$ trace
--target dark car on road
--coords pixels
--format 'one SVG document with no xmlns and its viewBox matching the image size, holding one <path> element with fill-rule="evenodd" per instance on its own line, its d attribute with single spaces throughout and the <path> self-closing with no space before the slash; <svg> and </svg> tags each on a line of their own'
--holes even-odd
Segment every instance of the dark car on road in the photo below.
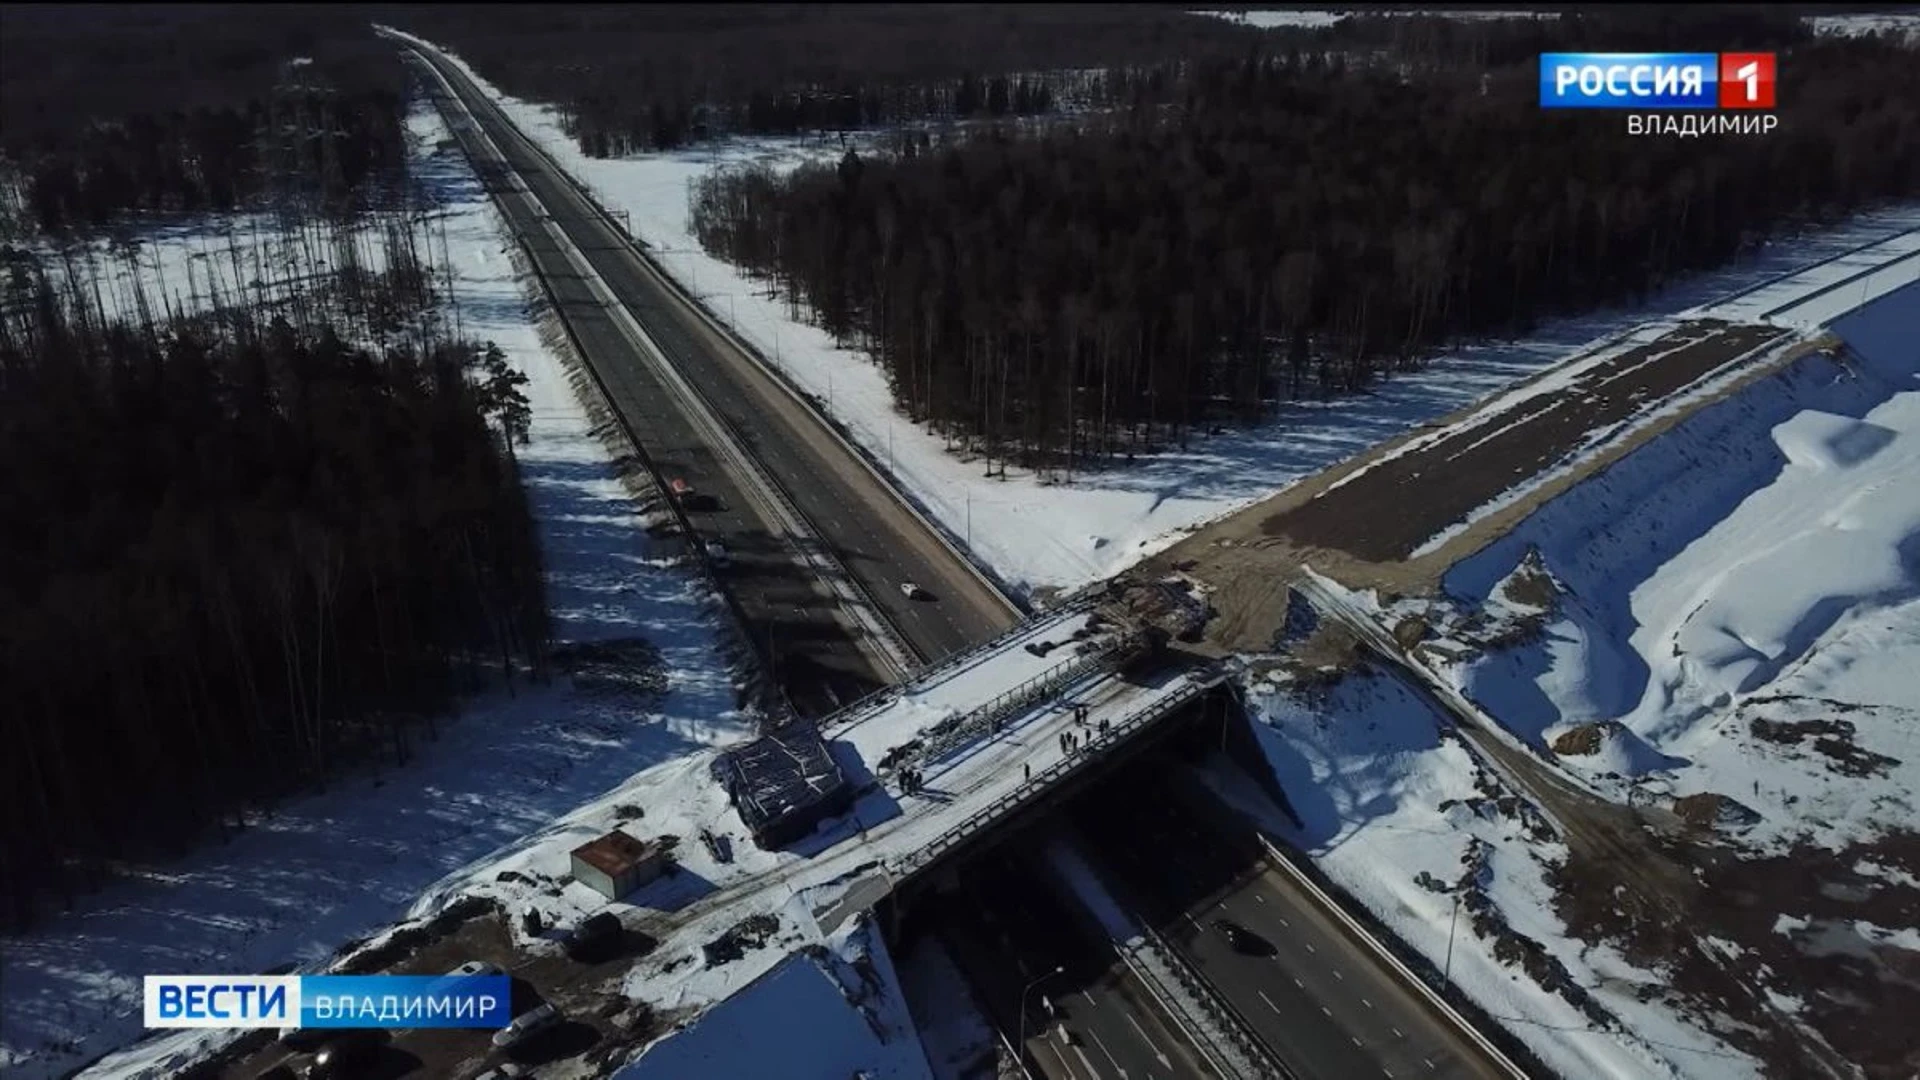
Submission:
<svg viewBox="0 0 1920 1080">
<path fill-rule="evenodd" d="M 568 934 L 564 943 L 565 952 L 574 959 L 584 959 L 603 954 L 611 950 L 620 940 L 624 929 L 617 916 L 610 912 L 602 912 L 582 920 Z"/>
<path fill-rule="evenodd" d="M 1264 957 L 1275 956 L 1277 951 L 1273 945 L 1263 937 L 1230 920 L 1219 919 L 1213 924 L 1234 950 L 1244 955 Z"/>
</svg>

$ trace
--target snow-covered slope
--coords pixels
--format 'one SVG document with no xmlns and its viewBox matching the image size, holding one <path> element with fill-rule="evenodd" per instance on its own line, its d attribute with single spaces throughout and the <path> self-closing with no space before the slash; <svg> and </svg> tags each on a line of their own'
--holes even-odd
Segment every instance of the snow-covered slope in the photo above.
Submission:
<svg viewBox="0 0 1920 1080">
<path fill-rule="evenodd" d="M 1444 582 L 1449 593 L 1471 606 L 1494 594 L 1531 547 L 1558 583 L 1555 610 L 1537 639 L 1475 659 L 1455 672 L 1462 687 L 1516 732 L 1544 747 L 1577 725 L 1612 720 L 1601 754 L 1569 753 L 1562 760 L 1606 784 L 1655 773 L 1657 786 L 1678 796 L 1710 790 L 1735 797 L 1761 814 L 1748 839 L 1808 837 L 1833 845 L 1914 823 L 1911 808 L 1879 796 L 1920 789 L 1920 680 L 1912 676 L 1920 630 L 1920 283 L 1846 317 L 1834 327 L 1852 347 L 1844 364 L 1813 356 L 1702 411 L 1662 437 L 1545 506 L 1499 541 L 1453 568 Z M 1753 725 L 1825 718 L 1842 708 L 1851 733 L 1824 753 L 1798 754 Z"/>
<path fill-rule="evenodd" d="M 1502 1024 L 1560 1076 L 1593 1080 L 1689 1075 L 1700 1060 L 1717 1061 L 1715 1077 L 1757 1076 L 1756 1064 L 1729 1046 L 1693 1028 L 1646 990 L 1659 986 L 1657 974 L 1633 968 L 1609 948 L 1591 949 L 1569 936 L 1557 914 L 1546 874 L 1567 857 L 1562 844 L 1540 842 L 1529 821 L 1492 799 L 1473 759 L 1455 739 L 1441 737 L 1439 716 L 1400 683 L 1377 674 L 1345 678 L 1329 690 L 1308 692 L 1257 683 L 1248 693 L 1263 751 L 1301 824 L 1265 813 L 1266 795 L 1224 764 L 1198 774 L 1229 802 L 1266 819 L 1267 830 L 1307 852 L 1329 878 L 1357 899 L 1399 939 L 1441 970 L 1493 1020 Z M 1538 970 L 1560 965 L 1565 992 L 1547 991 L 1522 967 L 1521 958 Z"/>
<path fill-rule="evenodd" d="M 867 924 L 823 948 L 796 954 L 720 1005 L 702 1014 L 693 1025 L 654 1043 L 636 1061 L 613 1075 L 619 1080 L 681 1080 L 698 1077 L 750 1077 L 759 1080 L 918 1080 L 932 1075 L 885 946 Z"/>
</svg>

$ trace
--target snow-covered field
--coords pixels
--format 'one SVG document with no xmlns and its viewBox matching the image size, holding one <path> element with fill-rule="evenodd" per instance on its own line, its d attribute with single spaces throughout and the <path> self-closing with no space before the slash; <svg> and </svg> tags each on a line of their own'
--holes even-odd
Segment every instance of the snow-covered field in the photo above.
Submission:
<svg viewBox="0 0 1920 1080">
<path fill-rule="evenodd" d="M 1842 319 L 1834 326 L 1858 356 L 1845 367 L 1812 357 L 1713 406 L 1537 511 L 1510 534 L 1450 570 L 1444 588 L 1469 606 L 1490 597 L 1533 547 L 1555 582 L 1555 603 L 1538 640 L 1473 660 L 1454 672 L 1462 688 L 1522 736 L 1543 747 L 1579 724 L 1607 724 L 1601 752 L 1562 759 L 1613 790 L 1635 777 L 1675 796 L 1710 790 L 1733 797 L 1761 814 L 1746 835 L 1751 843 L 1805 839 L 1836 848 L 1916 821 L 1912 797 L 1920 786 L 1920 688 L 1920 497 L 1920 282 Z M 1750 723 L 1834 718 L 1850 723 L 1856 747 L 1894 760 L 1864 777 L 1752 734 Z"/>
<path fill-rule="evenodd" d="M 469 703 L 412 765 L 341 779 L 332 791 L 293 801 L 232 840 L 162 867 L 130 868 L 124 879 L 28 934 L 0 944 L 0 1011 L 5 1015 L 0 1071 L 18 1080 L 58 1075 L 140 1035 L 140 976 L 149 973 L 258 971 L 283 962 L 323 964 L 342 943 L 452 896 L 518 847 L 567 841 L 572 834 L 555 819 L 645 768 L 746 734 L 750 724 L 735 712 L 731 675 L 721 658 L 716 608 L 692 573 L 652 547 L 558 360 L 542 345 L 494 212 L 459 154 L 432 150 L 445 133 L 437 115 L 424 106 L 410 118 L 426 178 L 444 205 L 462 320 L 470 335 L 495 341 L 530 379 L 531 443 L 519 457 L 541 535 L 557 635 L 570 642 L 646 640 L 658 649 L 668 688 L 662 696 L 607 695 L 557 679 L 553 686 L 495 690 Z M 225 238 L 176 231 L 144 244 L 147 265 L 179 267 Z M 96 1069 L 102 1075 L 168 1074 L 167 1054 L 185 1043 L 158 1038 Z"/>
<path fill-rule="evenodd" d="M 698 150 L 607 160 L 587 159 L 561 129 L 552 109 L 506 97 L 464 63 L 462 67 L 519 125 L 609 208 L 628 212 L 634 233 L 653 248 L 654 259 L 826 409 L 948 532 L 1017 589 L 1071 588 L 1105 577 L 1177 540 L 1185 531 L 1551 366 L 1639 322 L 1681 312 L 1920 224 L 1920 205 L 1883 211 L 1816 235 L 1775 240 L 1746 262 L 1675 285 L 1642 308 L 1613 310 L 1547 324 L 1523 340 L 1466 347 L 1436 358 L 1426 371 L 1396 378 L 1365 395 L 1332 401 L 1287 403 L 1261 428 L 1196 439 L 1188 451 L 1171 450 L 1127 469 L 1077 478 L 1073 484 L 1043 485 L 1036 476 L 1010 469 L 1006 480 L 984 478 L 979 467 L 948 454 L 943 439 L 911 424 L 897 412 L 881 369 L 859 351 L 837 348 L 821 329 L 788 319 L 786 305 L 728 263 L 705 254 L 690 234 L 688 196 L 693 180 L 715 167 L 758 161 L 780 169 L 837 155 L 841 146 L 798 139 L 738 140 Z"/>
</svg>

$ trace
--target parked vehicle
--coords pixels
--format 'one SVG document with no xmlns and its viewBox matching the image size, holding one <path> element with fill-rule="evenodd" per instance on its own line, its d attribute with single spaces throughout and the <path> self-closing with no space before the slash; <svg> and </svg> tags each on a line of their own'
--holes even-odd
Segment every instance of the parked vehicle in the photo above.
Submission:
<svg viewBox="0 0 1920 1080">
<path fill-rule="evenodd" d="M 560 1023 L 563 1017 L 553 1004 L 545 1003 L 514 1018 L 508 1026 L 497 1031 L 492 1038 L 492 1045 L 497 1048 L 508 1049 L 521 1044 L 538 1034 Z"/>
<path fill-rule="evenodd" d="M 568 954 L 576 958 L 608 945 L 620 937 L 624 929 L 617 916 L 610 912 L 601 912 L 583 920 L 568 933 L 564 945 Z"/>
</svg>

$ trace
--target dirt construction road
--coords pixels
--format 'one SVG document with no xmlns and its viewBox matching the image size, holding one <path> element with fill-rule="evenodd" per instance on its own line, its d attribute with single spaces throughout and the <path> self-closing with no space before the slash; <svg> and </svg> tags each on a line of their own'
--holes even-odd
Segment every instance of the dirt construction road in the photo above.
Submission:
<svg viewBox="0 0 1920 1080">
<path fill-rule="evenodd" d="M 1209 641 L 1229 651 L 1267 651 L 1286 611 L 1286 589 L 1303 563 L 1350 586 L 1403 595 L 1430 591 L 1448 567 L 1506 532 L 1532 510 L 1671 427 L 1692 410 L 1673 406 L 1673 398 L 1713 385 L 1694 405 L 1711 402 L 1813 351 L 1818 345 L 1779 328 L 1700 320 L 1610 343 L 1498 398 L 1466 409 L 1389 443 L 1343 466 L 1316 475 L 1198 531 L 1147 562 L 1150 574 L 1182 568 L 1209 586 L 1218 615 L 1208 627 Z"/>
</svg>

